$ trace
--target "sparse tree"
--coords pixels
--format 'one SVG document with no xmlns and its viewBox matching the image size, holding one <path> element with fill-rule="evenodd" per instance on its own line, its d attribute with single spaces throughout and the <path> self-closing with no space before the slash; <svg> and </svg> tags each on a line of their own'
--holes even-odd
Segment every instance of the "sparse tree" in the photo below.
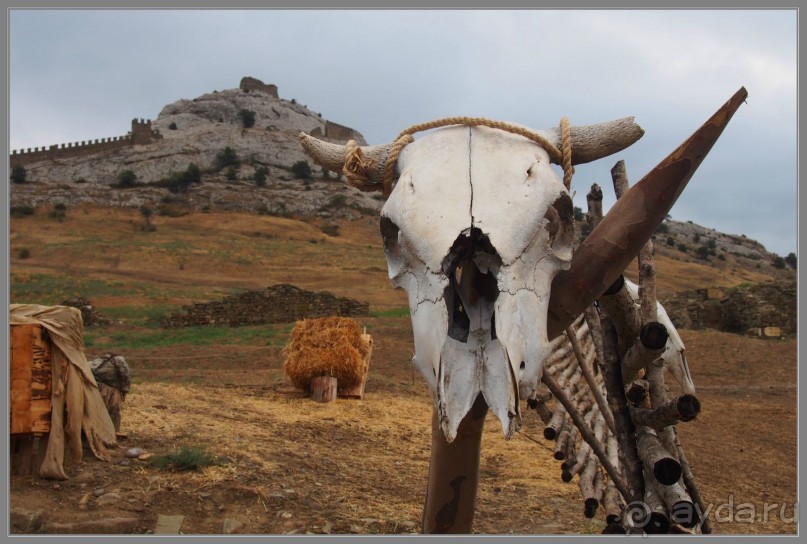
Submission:
<svg viewBox="0 0 807 544">
<path fill-rule="evenodd" d="M 52 218 L 57 219 L 60 223 L 64 220 L 66 216 L 67 206 L 63 203 L 55 203 L 52 210 L 49 215 Z"/>
<path fill-rule="evenodd" d="M 777 255 L 773 260 L 772 263 L 773 266 L 778 269 L 784 269 L 786 265 L 785 261 L 782 257 Z"/>
<path fill-rule="evenodd" d="M 311 179 L 311 168 L 306 160 L 301 160 L 294 163 L 292 167 L 292 171 L 296 179 Z"/>
<path fill-rule="evenodd" d="M 255 124 L 255 119 L 256 115 L 254 111 L 246 109 L 241 109 L 239 112 L 239 116 L 241 119 L 244 128 L 252 128 Z"/>
<path fill-rule="evenodd" d="M 152 231 L 156 230 L 154 226 L 151 222 L 151 219 L 153 215 L 153 209 L 149 206 L 143 203 L 139 210 L 141 215 L 145 221 L 145 225 L 144 230 L 151 232 Z"/>
<path fill-rule="evenodd" d="M 232 167 L 237 168 L 240 164 L 240 158 L 235 150 L 232 147 L 228 146 L 217 154 L 214 163 L 217 170 L 221 170 L 226 167 Z"/>
<path fill-rule="evenodd" d="M 124 188 L 133 187 L 137 184 L 137 177 L 135 173 L 131 170 L 125 170 L 120 172 L 117 176 L 118 183 L 118 187 Z"/>
<path fill-rule="evenodd" d="M 200 183 L 202 174 L 201 169 L 194 163 L 190 163 L 185 171 L 185 175 L 186 181 L 190 184 Z"/>
<path fill-rule="evenodd" d="M 19 184 L 25 183 L 27 180 L 27 173 L 25 168 L 21 165 L 15 165 L 12 169 L 10 176 L 10 180 L 14 183 Z"/>
<path fill-rule="evenodd" d="M 795 253 L 791 252 L 784 259 L 787 264 L 794 269 L 798 268 L 797 267 L 797 257 Z"/>
<path fill-rule="evenodd" d="M 268 175 L 268 169 L 266 166 L 262 166 L 257 168 L 253 176 L 253 178 L 257 186 L 265 186 Z"/>
</svg>

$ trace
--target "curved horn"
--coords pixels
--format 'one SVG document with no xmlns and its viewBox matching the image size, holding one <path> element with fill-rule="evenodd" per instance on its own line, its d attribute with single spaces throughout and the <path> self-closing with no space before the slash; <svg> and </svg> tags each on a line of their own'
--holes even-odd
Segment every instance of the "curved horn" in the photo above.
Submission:
<svg viewBox="0 0 807 544">
<path fill-rule="evenodd" d="M 349 183 L 364 191 L 383 191 L 384 167 L 391 148 L 392 144 L 372 146 L 365 146 L 352 148 L 350 145 L 336 144 L 321 140 L 304 133 L 300 133 L 299 137 L 305 151 L 312 159 L 317 164 L 335 172 L 343 172 L 348 153 L 353 153 L 353 159 L 357 161 L 363 173 L 360 178 L 354 177 L 346 173 Z"/>
<path fill-rule="evenodd" d="M 553 281 L 548 312 L 548 326 L 549 339 L 559 334 L 609 287 L 622 273 L 664 219 L 682 191 L 747 95 L 745 88 L 741 88 L 698 130 L 623 195 L 619 198 L 606 216 L 581 244 L 575 252 L 570 268 L 559 273 Z"/>
<path fill-rule="evenodd" d="M 644 130 L 634 122 L 634 117 L 627 117 L 622 119 L 592 125 L 575 127 L 570 127 L 572 156 L 572 164 L 584 164 L 624 150 L 637 141 L 643 136 Z M 560 127 L 537 131 L 560 150 L 562 144 Z"/>
</svg>

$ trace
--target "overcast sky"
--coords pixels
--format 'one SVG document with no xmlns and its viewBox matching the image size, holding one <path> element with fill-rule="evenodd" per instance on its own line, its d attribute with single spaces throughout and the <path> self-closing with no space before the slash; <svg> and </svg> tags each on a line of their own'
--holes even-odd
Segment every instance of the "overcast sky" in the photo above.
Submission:
<svg viewBox="0 0 807 544">
<path fill-rule="evenodd" d="M 585 195 L 593 181 L 605 187 L 606 208 L 613 202 L 609 171 L 617 159 L 625 159 L 630 180 L 634 183 L 692 133 L 743 85 L 750 94 L 671 212 L 674 220 L 689 220 L 730 234 L 744 234 L 783 256 L 797 248 L 797 14 L 796 10 L 490 11 L 233 11 L 11 10 L 9 20 L 10 146 L 12 150 L 126 134 L 134 117 L 156 118 L 165 104 L 217 90 L 236 88 L 244 75 L 278 85 L 280 97 L 293 98 L 332 121 L 358 129 L 371 144 L 386 143 L 409 125 L 451 115 L 481 116 L 520 123 L 538 129 L 556 126 L 563 115 L 580 126 L 633 115 L 646 135 L 627 151 L 578 168 L 573 181 L 576 206 L 586 209 Z"/>
</svg>

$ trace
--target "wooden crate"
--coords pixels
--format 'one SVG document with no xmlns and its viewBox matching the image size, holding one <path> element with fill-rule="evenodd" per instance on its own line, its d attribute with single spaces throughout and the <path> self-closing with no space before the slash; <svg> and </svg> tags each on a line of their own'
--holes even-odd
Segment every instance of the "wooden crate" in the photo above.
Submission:
<svg viewBox="0 0 807 544">
<path fill-rule="evenodd" d="M 51 364 L 51 347 L 46 333 L 40 325 L 12 325 L 10 329 L 10 432 L 11 436 L 44 434 L 50 432 L 52 375 Z"/>
</svg>

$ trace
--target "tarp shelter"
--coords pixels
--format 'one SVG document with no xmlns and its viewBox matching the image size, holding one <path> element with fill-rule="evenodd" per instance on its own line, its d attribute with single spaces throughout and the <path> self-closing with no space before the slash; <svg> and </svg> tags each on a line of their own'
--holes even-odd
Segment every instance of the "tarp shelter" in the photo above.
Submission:
<svg viewBox="0 0 807 544">
<path fill-rule="evenodd" d="M 65 306 L 46 306 L 26 304 L 11 304 L 10 309 L 10 325 L 39 325 L 48 331 L 52 346 L 51 360 L 52 368 L 52 409 L 50 429 L 44 459 L 38 472 L 41 477 L 55 479 L 67 479 L 64 469 L 65 450 L 67 450 L 69 460 L 78 463 L 82 461 L 82 430 L 95 457 L 105 461 L 110 460 L 109 449 L 117 447 L 115 428 L 106 408 L 83 350 L 83 324 L 80 310 Z"/>
</svg>

